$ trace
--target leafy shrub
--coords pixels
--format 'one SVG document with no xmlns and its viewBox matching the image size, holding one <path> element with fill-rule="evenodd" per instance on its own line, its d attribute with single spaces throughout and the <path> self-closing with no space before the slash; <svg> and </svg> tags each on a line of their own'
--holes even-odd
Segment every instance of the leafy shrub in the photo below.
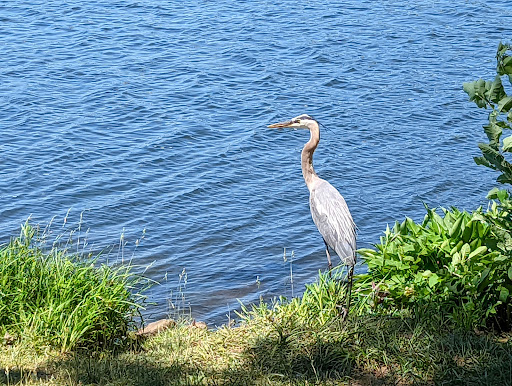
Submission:
<svg viewBox="0 0 512 386">
<path fill-rule="evenodd" d="M 494 322 L 501 328 L 510 329 L 510 309 L 508 305 L 512 297 L 511 242 L 503 243 L 503 229 L 511 229 L 512 204 L 507 208 L 499 201 L 493 203 L 492 208 L 485 213 L 480 209 L 470 213 L 453 208 L 449 210 L 443 209 L 443 216 L 428 208 L 423 223 L 416 223 L 408 217 L 401 223 L 396 223 L 393 229 L 387 229 L 374 249 L 363 249 L 359 251 L 368 265 L 368 273 L 357 277 L 355 288 L 360 295 L 366 296 L 366 306 L 375 310 L 388 310 L 429 306 L 452 318 L 457 325 L 467 328 L 487 326 Z M 499 193 L 505 200 L 506 193 Z"/>
<path fill-rule="evenodd" d="M 144 297 L 138 292 L 143 282 L 126 267 L 113 268 L 106 265 L 96 266 L 95 261 L 78 256 L 68 255 L 66 251 L 55 248 L 46 253 L 34 243 L 35 231 L 28 223 L 22 229 L 20 237 L 11 240 L 9 244 L 0 248 L 0 331 L 4 330 L 19 339 L 38 346 L 50 345 L 64 350 L 91 345 L 110 346 L 120 343 L 135 323 L 133 317 L 138 315 L 143 305 Z"/>
<path fill-rule="evenodd" d="M 469 99 L 474 102 L 479 108 L 489 108 L 492 110 L 489 115 L 487 124 L 483 126 L 485 132 L 490 143 L 479 143 L 479 147 L 482 153 L 482 157 L 475 157 L 474 159 L 477 164 L 483 165 L 493 169 L 502 173 L 496 180 L 501 183 L 512 183 L 512 164 L 505 159 L 505 153 L 512 153 L 512 135 L 500 140 L 504 129 L 511 129 L 512 119 L 512 95 L 508 95 L 502 83 L 502 77 L 507 75 L 510 84 L 512 87 L 512 56 L 507 54 L 512 51 L 512 46 L 500 43 L 497 52 L 497 74 L 494 81 L 486 81 L 482 79 L 473 82 L 463 83 L 463 90 L 469 95 Z"/>
</svg>

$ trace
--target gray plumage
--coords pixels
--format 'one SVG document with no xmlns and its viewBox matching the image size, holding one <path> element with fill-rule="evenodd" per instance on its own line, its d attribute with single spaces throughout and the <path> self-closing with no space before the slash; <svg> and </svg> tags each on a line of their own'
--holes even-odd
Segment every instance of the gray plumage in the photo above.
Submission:
<svg viewBox="0 0 512 386">
<path fill-rule="evenodd" d="M 327 181 L 321 179 L 321 182 L 312 189 L 310 193 L 310 207 L 312 218 L 315 224 L 323 238 L 325 243 L 337 254 L 345 265 L 351 266 L 355 265 L 356 235 L 356 228 L 348 207 L 342 195 Z"/>
<path fill-rule="evenodd" d="M 304 146 L 301 155 L 301 165 L 304 179 L 310 192 L 310 207 L 312 218 L 324 240 L 330 273 L 332 267 L 329 248 L 335 251 L 345 265 L 349 266 L 347 293 L 347 304 L 343 311 L 344 317 L 348 315 L 351 293 L 353 272 L 356 261 L 356 228 L 348 207 L 342 195 L 328 182 L 318 177 L 313 167 L 313 154 L 320 142 L 320 131 L 318 122 L 308 115 L 304 114 L 287 121 L 269 125 L 270 128 L 292 127 L 308 129 L 310 133 L 310 139 Z"/>
</svg>

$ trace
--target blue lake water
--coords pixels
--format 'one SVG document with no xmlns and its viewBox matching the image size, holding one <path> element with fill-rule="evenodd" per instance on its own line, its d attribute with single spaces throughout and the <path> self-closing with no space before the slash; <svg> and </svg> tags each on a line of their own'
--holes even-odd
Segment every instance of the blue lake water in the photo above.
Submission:
<svg viewBox="0 0 512 386">
<path fill-rule="evenodd" d="M 386 225 L 406 216 L 423 219 L 423 202 L 431 206 L 457 206 L 470 210 L 486 203 L 484 194 L 496 185 L 494 173 L 473 163 L 487 114 L 469 102 L 461 87 L 464 81 L 493 77 L 497 44 L 512 37 L 512 2 L 453 1 L 257 1 L 118 1 L 6 0 L 0 6 L 0 242 L 6 242 L 30 215 L 33 223 L 47 224 L 54 216 L 51 238 L 77 228 L 74 237 L 79 249 L 95 253 L 113 247 L 108 259 L 130 260 L 147 268 L 146 275 L 161 283 L 148 293 L 156 305 L 145 311 L 147 320 L 165 317 L 173 304 L 191 309 L 193 317 L 215 324 L 225 323 L 240 301 L 248 303 L 278 295 L 291 296 L 290 263 L 292 256 L 294 296 L 327 265 L 321 238 L 310 217 L 307 190 L 300 171 L 300 150 L 309 137 L 307 131 L 269 130 L 265 125 L 307 112 L 327 126 L 314 159 L 317 173 L 338 188 L 345 197 L 359 229 L 359 247 L 375 244 Z"/>
</svg>

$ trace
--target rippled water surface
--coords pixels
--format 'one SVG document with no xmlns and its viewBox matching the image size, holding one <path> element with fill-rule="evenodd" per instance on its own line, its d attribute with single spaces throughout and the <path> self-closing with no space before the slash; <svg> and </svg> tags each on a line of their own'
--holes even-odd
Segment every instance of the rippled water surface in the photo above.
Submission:
<svg viewBox="0 0 512 386">
<path fill-rule="evenodd" d="M 157 305 L 147 310 L 148 320 L 166 316 L 170 300 L 191 306 L 193 316 L 219 325 L 238 305 L 237 298 L 247 303 L 279 294 L 291 295 L 289 260 L 293 251 L 293 277 L 295 295 L 326 266 L 322 240 L 310 218 L 307 192 L 300 171 L 300 150 L 309 137 L 307 131 L 269 130 L 265 125 L 307 112 L 327 126 L 315 156 L 316 171 L 343 192 L 359 229 L 359 247 L 375 243 L 387 224 L 408 215 L 417 220 L 423 218 L 423 204 L 471 209 L 485 203 L 484 194 L 494 186 L 495 174 L 473 163 L 486 114 L 467 101 L 461 82 L 493 76 L 495 51 L 500 40 L 512 38 L 512 2 L 469 1 L 262 1 L 254 2 L 214 1 L 8 1 L 0 3 L 0 243 L 19 233 L 19 225 L 31 215 L 34 223 L 46 224 L 55 216 L 52 229 L 55 235 L 78 226 L 82 212 L 80 240 L 89 242 L 84 249 L 96 252 L 123 241 L 124 249 L 112 251 L 110 258 L 132 259 L 137 265 L 151 265 L 146 274 L 162 283 L 151 290 L 150 297 Z M 289 262 L 282 260 L 285 248 Z"/>
</svg>

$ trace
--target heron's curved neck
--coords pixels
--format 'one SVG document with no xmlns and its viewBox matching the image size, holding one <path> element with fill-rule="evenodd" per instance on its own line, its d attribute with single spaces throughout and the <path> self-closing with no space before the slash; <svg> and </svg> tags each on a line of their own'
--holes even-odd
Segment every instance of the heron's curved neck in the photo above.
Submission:
<svg viewBox="0 0 512 386">
<path fill-rule="evenodd" d="M 310 131 L 310 140 L 305 144 L 301 154 L 301 163 L 303 176 L 307 186 L 310 191 L 312 190 L 313 186 L 319 179 L 313 167 L 313 154 L 318 145 L 320 137 L 319 125 L 315 122 L 311 124 Z"/>
</svg>

